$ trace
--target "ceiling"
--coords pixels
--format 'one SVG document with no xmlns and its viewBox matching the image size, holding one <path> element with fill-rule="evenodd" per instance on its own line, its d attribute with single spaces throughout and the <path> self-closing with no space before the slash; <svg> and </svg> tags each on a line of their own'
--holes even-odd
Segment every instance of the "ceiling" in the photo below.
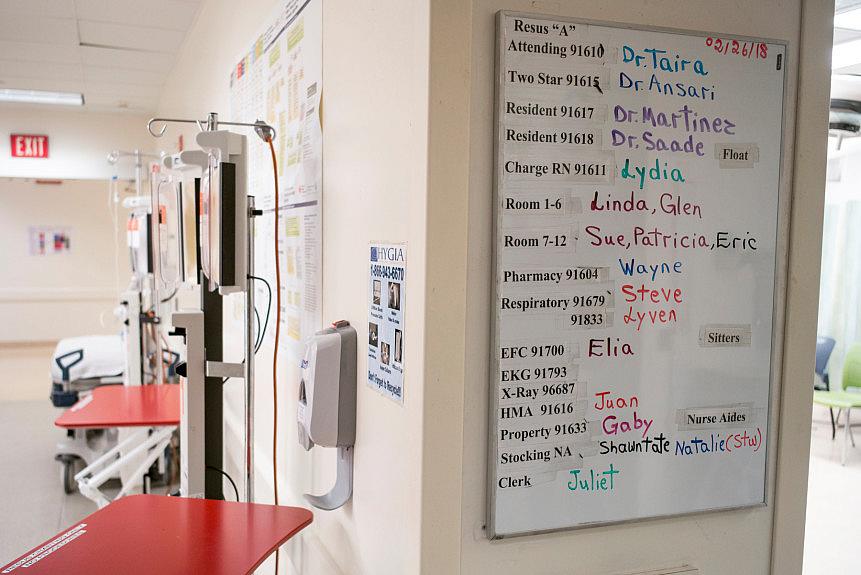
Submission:
<svg viewBox="0 0 861 575">
<path fill-rule="evenodd" d="M 79 92 L 84 94 L 85 108 L 96 111 L 151 113 L 155 111 L 161 90 L 185 37 L 197 14 L 201 0 L 0 0 L 0 88 L 7 88 Z M 834 45 L 861 39 L 861 31 L 834 28 Z M 843 76 L 846 82 L 838 82 L 838 92 L 846 91 L 861 98 L 861 81 Z M 836 0 L 836 13 L 861 6 L 861 0 Z M 861 75 L 861 63 L 833 71 L 840 75 Z"/>
<path fill-rule="evenodd" d="M 0 0 L 0 88 L 80 92 L 84 94 L 85 108 L 98 111 L 150 113 L 156 109 L 161 89 L 200 6 L 200 0 Z"/>
<path fill-rule="evenodd" d="M 832 69 L 831 92 L 832 98 L 860 100 L 861 96 L 861 64 Z M 834 27 L 833 45 L 836 46 L 861 39 L 861 31 Z M 835 0 L 835 13 L 838 14 L 861 7 L 861 0 Z"/>
</svg>

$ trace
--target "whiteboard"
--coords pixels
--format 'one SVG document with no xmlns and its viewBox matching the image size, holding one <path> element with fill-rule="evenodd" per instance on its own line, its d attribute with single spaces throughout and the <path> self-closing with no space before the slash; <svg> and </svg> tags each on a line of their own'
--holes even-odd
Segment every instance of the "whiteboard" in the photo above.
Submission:
<svg viewBox="0 0 861 575">
<path fill-rule="evenodd" d="M 494 312 L 489 428 L 488 536 L 494 538 L 656 517 L 765 504 L 771 380 L 780 328 L 785 252 L 781 242 L 786 206 L 780 194 L 786 44 L 779 42 L 693 32 L 646 29 L 500 11 L 497 24 Z"/>
</svg>

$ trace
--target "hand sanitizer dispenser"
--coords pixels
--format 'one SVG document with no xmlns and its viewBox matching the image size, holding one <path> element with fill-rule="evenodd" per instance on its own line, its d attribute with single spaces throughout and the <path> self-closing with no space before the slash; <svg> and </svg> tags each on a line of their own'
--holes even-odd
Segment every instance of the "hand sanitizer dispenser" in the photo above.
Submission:
<svg viewBox="0 0 861 575">
<path fill-rule="evenodd" d="M 357 331 L 346 321 L 337 321 L 332 327 L 316 333 L 306 344 L 302 365 L 298 407 L 298 434 L 300 443 L 307 451 L 316 445 L 323 447 L 335 447 L 339 450 L 336 483 L 329 493 L 319 496 L 305 494 L 305 498 L 315 507 L 326 510 L 332 510 L 342 506 L 351 498 L 352 490 L 353 448 L 355 437 L 357 374 Z"/>
</svg>

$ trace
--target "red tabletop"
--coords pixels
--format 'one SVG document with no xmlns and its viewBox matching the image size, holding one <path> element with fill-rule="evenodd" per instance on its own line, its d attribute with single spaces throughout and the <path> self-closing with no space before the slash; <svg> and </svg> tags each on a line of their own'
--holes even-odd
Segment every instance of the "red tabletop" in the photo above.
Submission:
<svg viewBox="0 0 861 575">
<path fill-rule="evenodd" d="M 312 512 L 301 508 L 151 495 L 134 495 L 122 498 L 83 519 L 79 523 L 5 566 L 0 574 L 29 575 L 49 574 L 54 575 L 186 575 L 190 574 L 233 575 L 250 573 L 279 546 L 312 522 Z"/>
<path fill-rule="evenodd" d="M 65 428 L 93 428 L 178 425 L 180 420 L 180 386 L 176 384 L 129 386 L 105 386 L 94 388 L 91 395 L 84 397 L 66 411 L 55 421 L 55 425 Z"/>
</svg>

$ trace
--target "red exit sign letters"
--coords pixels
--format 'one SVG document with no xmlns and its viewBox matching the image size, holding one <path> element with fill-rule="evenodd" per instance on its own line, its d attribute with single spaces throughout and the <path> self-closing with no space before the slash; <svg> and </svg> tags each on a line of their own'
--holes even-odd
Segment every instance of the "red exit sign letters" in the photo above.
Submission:
<svg viewBox="0 0 861 575">
<path fill-rule="evenodd" d="M 25 158 L 48 158 L 49 152 L 49 140 L 47 135 L 17 134 L 11 134 L 10 138 L 11 156 Z"/>
</svg>

